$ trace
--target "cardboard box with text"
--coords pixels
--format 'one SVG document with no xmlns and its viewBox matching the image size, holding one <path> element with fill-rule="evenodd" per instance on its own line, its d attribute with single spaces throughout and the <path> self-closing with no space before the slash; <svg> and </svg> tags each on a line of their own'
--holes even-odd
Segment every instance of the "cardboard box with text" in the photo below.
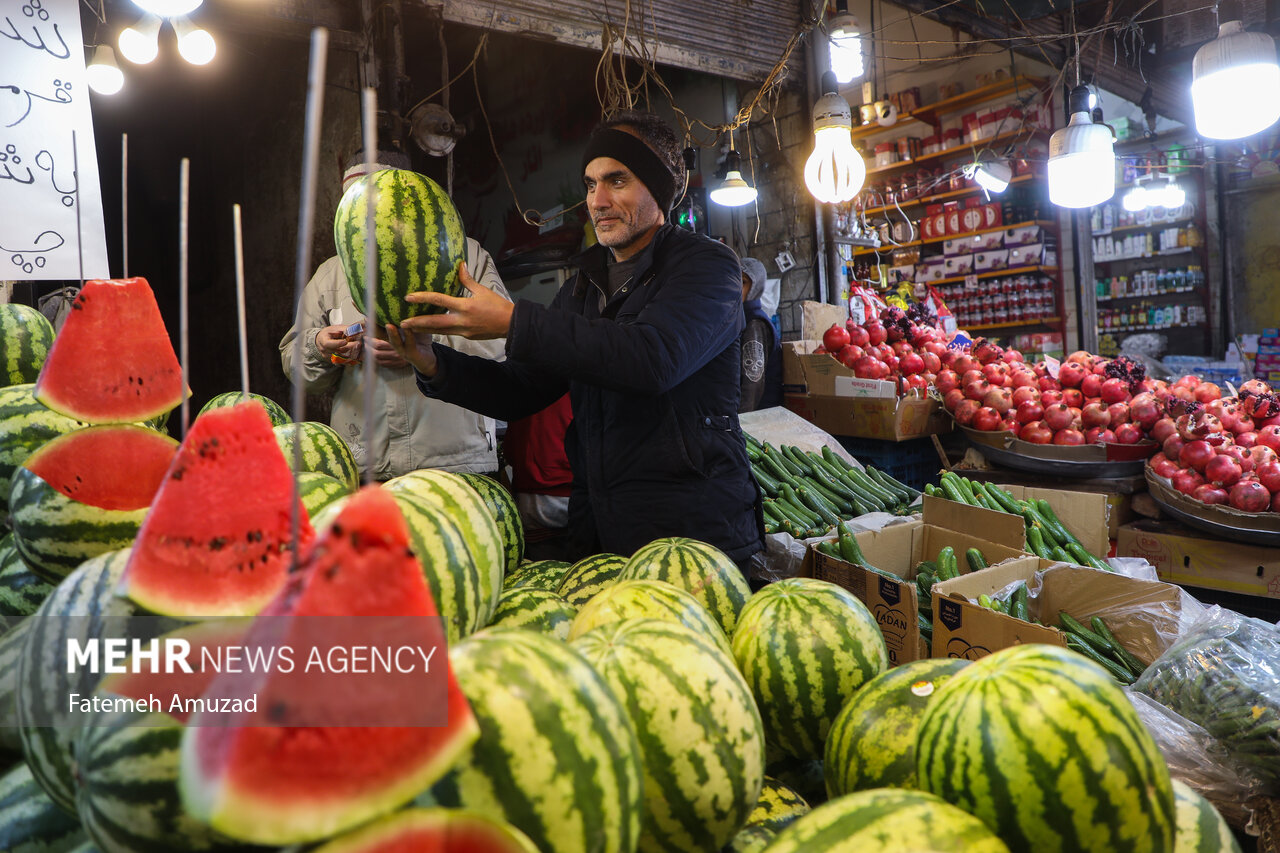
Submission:
<svg viewBox="0 0 1280 853">
<path fill-rule="evenodd" d="M 1169 521 L 1139 520 L 1121 527 L 1117 539 L 1117 556 L 1141 557 L 1153 565 L 1162 580 L 1177 584 L 1256 596 L 1280 599 L 1280 548 L 1231 542 Z"/>
</svg>

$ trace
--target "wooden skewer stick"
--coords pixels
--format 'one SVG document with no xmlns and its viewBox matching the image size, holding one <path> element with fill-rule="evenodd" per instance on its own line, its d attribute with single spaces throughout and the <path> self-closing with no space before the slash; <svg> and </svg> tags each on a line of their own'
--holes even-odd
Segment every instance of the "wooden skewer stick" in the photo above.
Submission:
<svg viewBox="0 0 1280 853">
<path fill-rule="evenodd" d="M 365 339 L 366 344 L 376 336 L 377 324 L 375 297 L 375 280 L 377 276 L 376 212 L 377 188 L 372 178 L 377 158 L 376 90 L 367 86 L 362 92 L 362 115 L 365 168 L 366 231 L 364 260 L 365 278 L 364 296 L 365 310 Z M 364 438 L 365 452 L 364 483 L 368 485 L 374 481 L 375 456 L 374 451 L 374 388 L 377 367 L 370 346 L 363 346 L 363 374 Z"/>
<path fill-rule="evenodd" d="M 182 397 L 181 406 L 181 433 L 184 439 L 189 429 L 189 398 L 187 392 L 189 385 L 189 342 L 188 281 L 189 241 L 189 158 L 183 158 L 180 163 L 179 263 L 179 330 Z"/>
<path fill-rule="evenodd" d="M 239 341 L 239 352 L 242 393 L 247 400 L 249 392 L 249 376 L 246 320 L 244 266 L 241 209 L 240 204 L 233 204 L 234 249 Z"/>
</svg>

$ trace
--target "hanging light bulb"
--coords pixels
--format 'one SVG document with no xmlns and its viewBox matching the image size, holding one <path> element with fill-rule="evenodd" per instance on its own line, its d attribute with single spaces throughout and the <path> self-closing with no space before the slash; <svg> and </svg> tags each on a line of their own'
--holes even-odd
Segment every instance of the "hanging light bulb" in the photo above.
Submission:
<svg viewBox="0 0 1280 853">
<path fill-rule="evenodd" d="M 1106 125 L 1094 124 L 1090 112 L 1088 87 L 1079 84 L 1072 92 L 1070 98 L 1070 119 L 1068 125 L 1054 132 L 1049 142 L 1048 178 L 1050 201 L 1059 206 L 1073 208 L 1090 207 L 1110 199 L 1115 191 L 1114 136 Z"/>
<path fill-rule="evenodd" d="M 734 207 L 752 203 L 757 197 L 758 191 L 747 183 L 741 173 L 740 154 L 733 148 L 732 131 L 730 131 L 730 149 L 727 156 L 726 165 L 727 174 L 723 182 L 710 193 L 710 198 L 713 202 L 725 206 Z"/>
<path fill-rule="evenodd" d="M 1236 139 L 1251 136 L 1265 129 L 1280 119 L 1280 68 L 1273 39 L 1266 34 L 1246 32 L 1238 4 L 1228 5 L 1224 3 L 1219 13 L 1220 29 L 1218 37 L 1201 47 L 1193 58 L 1191 93 L 1197 132 L 1204 137 L 1214 139 Z"/>
<path fill-rule="evenodd" d="M 1186 192 L 1176 181 L 1170 178 L 1167 184 L 1158 190 L 1149 192 L 1148 206 L 1160 206 L 1172 211 L 1182 207 L 1186 201 Z"/>
<path fill-rule="evenodd" d="M 162 17 L 172 17 L 189 14 L 199 8 L 204 0 L 134 0 L 135 4 L 145 12 Z"/>
<path fill-rule="evenodd" d="M 965 168 L 966 176 L 972 180 L 988 193 L 1000 194 L 1006 190 L 1012 178 L 1012 169 L 1008 161 L 1003 158 L 992 158 L 981 160 Z"/>
<path fill-rule="evenodd" d="M 851 112 L 848 102 L 836 93 L 835 75 L 828 71 L 823 76 L 824 95 L 817 101 L 813 110 L 815 146 L 805 165 L 805 183 L 812 195 L 820 202 L 834 204 L 852 200 L 860 190 L 866 176 L 866 166 L 851 139 Z"/>
<path fill-rule="evenodd" d="M 124 83 L 124 75 L 116 63 L 114 51 L 109 45 L 98 45 L 94 50 L 86 69 L 87 82 L 93 91 L 103 95 L 113 95 L 122 90 Z"/>
<path fill-rule="evenodd" d="M 1148 197 L 1150 194 L 1143 186 L 1139 185 L 1133 187 L 1124 194 L 1122 198 L 1122 206 L 1126 211 L 1136 213 L 1145 210 L 1149 202 Z"/>
<path fill-rule="evenodd" d="M 840 0 L 837 4 L 837 13 L 831 22 L 829 31 L 830 39 L 829 53 L 831 70 L 840 84 L 847 84 L 860 77 L 866 72 L 862 49 L 861 29 L 856 17 L 847 11 L 845 0 Z"/>
<path fill-rule="evenodd" d="M 149 63 L 155 59 L 159 52 L 158 37 L 162 22 L 159 17 L 149 14 L 121 32 L 117 42 L 121 53 L 130 62 L 141 65 Z"/>
<path fill-rule="evenodd" d="M 213 59 L 216 53 L 216 43 L 213 36 L 207 31 L 193 24 L 186 16 L 174 18 L 171 23 L 177 36 L 179 52 L 185 60 L 194 65 L 205 65 Z"/>
</svg>

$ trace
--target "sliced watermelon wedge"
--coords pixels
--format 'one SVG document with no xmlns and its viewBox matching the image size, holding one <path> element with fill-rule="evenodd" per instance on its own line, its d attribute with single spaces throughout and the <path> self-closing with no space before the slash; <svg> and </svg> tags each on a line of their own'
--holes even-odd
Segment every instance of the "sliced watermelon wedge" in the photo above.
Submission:
<svg viewBox="0 0 1280 853">
<path fill-rule="evenodd" d="M 204 700 L 256 697 L 258 706 L 228 723 L 212 712 L 197 711 L 182 734 L 180 787 L 185 809 L 227 837 L 254 844 L 279 845 L 311 842 L 331 837 L 403 806 L 441 777 L 476 740 L 480 729 L 443 653 L 431 665 L 431 682 L 440 688 L 431 699 L 425 675 L 390 680 L 392 693 L 374 689 L 378 706 L 409 716 L 423 703 L 434 703 L 444 725 L 278 725 L 278 720 L 314 700 L 363 701 L 368 681 L 330 680 L 328 694 L 290 690 L 308 667 L 317 621 L 356 619 L 364 630 L 353 641 L 379 646 L 383 624 L 408 622 L 417 626 L 417 642 L 445 651 L 443 627 L 416 558 L 410 553 L 408 529 L 390 494 L 373 485 L 350 497 L 330 527 L 320 534 L 277 598 L 257 616 L 244 642 L 251 647 L 290 648 L 295 665 L 287 675 L 280 666 L 263 673 L 228 672 L 215 676 Z"/>
<path fill-rule="evenodd" d="M 208 411 L 195 419 L 143 523 L 121 582 L 121 593 L 152 612 L 189 620 L 254 615 L 280 591 L 292 560 L 291 538 L 294 497 L 293 476 L 277 444 L 268 415 L 260 403 L 252 400 Z M 299 540 L 304 547 L 314 534 L 304 510 L 299 510 Z"/>
<path fill-rule="evenodd" d="M 312 853 L 537 853 L 537 847 L 517 828 L 479 813 L 461 810 L 433 808 L 429 809 L 410 809 L 370 824 L 315 849 Z"/>
<path fill-rule="evenodd" d="M 180 405 L 183 394 L 180 366 L 151 288 L 143 277 L 118 280 L 89 280 L 81 290 L 51 348 L 35 384 L 35 397 L 50 409 L 75 419 L 93 423 L 127 423 L 151 419 Z"/>
</svg>

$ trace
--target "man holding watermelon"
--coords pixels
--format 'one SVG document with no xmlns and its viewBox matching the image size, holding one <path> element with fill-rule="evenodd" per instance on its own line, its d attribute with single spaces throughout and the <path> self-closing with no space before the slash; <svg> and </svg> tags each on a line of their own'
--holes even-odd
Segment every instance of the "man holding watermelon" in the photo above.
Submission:
<svg viewBox="0 0 1280 853">
<path fill-rule="evenodd" d="M 751 474 L 738 419 L 741 332 L 744 326 L 739 259 L 725 245 L 680 229 L 666 220 L 686 177 L 677 138 L 665 121 L 650 113 L 626 112 L 605 121 L 591 134 L 582 162 L 587 204 L 599 243 L 574 258 L 579 272 L 565 284 L 548 308 L 526 300 L 512 305 L 461 270 L 459 275 L 472 296 L 462 299 L 425 291 L 406 298 L 447 312 L 409 318 L 387 330 L 394 349 L 415 367 L 423 394 L 509 421 L 540 410 L 568 391 L 574 414 L 565 445 L 574 476 L 568 524 L 580 556 L 603 552 L 628 554 L 659 537 L 686 536 L 715 545 L 743 568 L 764 543 L 758 493 Z M 431 339 L 430 334 L 451 334 L 474 340 L 506 338 L 504 362 L 466 355 Z"/>
</svg>

